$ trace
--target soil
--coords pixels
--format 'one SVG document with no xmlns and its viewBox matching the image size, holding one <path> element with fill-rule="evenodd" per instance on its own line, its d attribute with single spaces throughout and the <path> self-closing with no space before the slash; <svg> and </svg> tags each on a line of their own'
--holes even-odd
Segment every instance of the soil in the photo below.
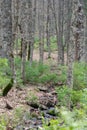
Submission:
<svg viewBox="0 0 87 130">
<path fill-rule="evenodd" d="M 45 51 L 44 54 L 44 63 L 48 63 L 49 65 L 49 60 L 53 62 L 55 64 L 56 63 L 57 64 L 58 55 L 58 51 L 54 51 L 51 53 L 51 57 L 49 59 L 48 56 L 48 52 Z M 34 60 L 39 61 L 39 51 L 38 50 L 34 50 L 33 59 Z M 67 61 L 67 57 L 65 53 L 64 55 L 65 63 L 65 65 Z"/>
</svg>

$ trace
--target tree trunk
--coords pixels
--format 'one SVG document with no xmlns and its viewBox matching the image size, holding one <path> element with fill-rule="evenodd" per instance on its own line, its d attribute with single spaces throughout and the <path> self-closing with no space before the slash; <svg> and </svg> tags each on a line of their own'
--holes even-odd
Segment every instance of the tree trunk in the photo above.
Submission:
<svg viewBox="0 0 87 130">
<path fill-rule="evenodd" d="M 2 13 L 2 24 L 1 22 L 2 28 L 2 44 L 3 42 L 2 49 L 3 47 L 2 57 L 7 58 L 8 58 L 8 61 L 9 59 L 12 75 L 12 79 L 13 77 L 14 82 L 16 82 L 15 76 L 15 72 L 14 59 L 14 50 L 13 37 L 12 22 L 12 1 L 10 0 L 2 0 L 2 7 L 1 5 Z"/>
<path fill-rule="evenodd" d="M 33 36 L 34 32 L 35 26 L 33 22 L 35 22 L 31 20 L 34 20 L 32 12 L 33 13 L 34 13 L 32 9 L 32 0 L 29 0 L 28 3 L 28 22 L 27 20 L 28 24 L 28 33 L 29 35 L 28 42 L 29 40 L 28 45 L 28 59 L 30 62 L 30 66 L 32 64 L 33 58 L 33 52 L 34 38 Z"/>
<path fill-rule="evenodd" d="M 3 43 L 2 45 L 2 14 L 1 5 L 2 1 L 0 1 L 0 57 L 2 57 L 3 48 L 2 47 Z"/>
<path fill-rule="evenodd" d="M 60 64 L 64 64 L 64 52 L 63 39 L 63 26 L 64 12 L 63 10 L 64 6 L 64 0 L 60 0 L 62 1 L 59 0 L 59 9 L 58 16 L 59 16 L 58 19 L 58 37 L 59 35 L 58 40 L 58 63 Z"/>
<path fill-rule="evenodd" d="M 52 57 L 51 56 L 51 52 L 50 41 L 50 37 L 49 32 L 50 34 L 49 30 L 50 26 L 49 28 L 50 16 L 50 12 L 49 14 L 50 6 L 50 1 L 48 0 L 47 3 L 47 18 L 46 29 L 46 33 L 47 45 L 48 54 L 48 58 Z"/>
<path fill-rule="evenodd" d="M 68 54 L 69 50 L 70 36 L 70 29 L 71 21 L 72 7 L 72 0 L 65 0 L 65 5 L 64 3 L 65 7 L 65 9 L 64 13 L 65 11 L 64 16 L 64 22 L 65 22 L 64 26 L 65 24 L 64 29 L 64 45 L 66 48 L 66 53 L 67 59 L 66 60 L 66 64 L 68 64 Z"/>
<path fill-rule="evenodd" d="M 27 0 L 22 0 L 21 3 L 21 16 L 20 20 L 21 26 L 20 25 L 21 33 L 21 40 L 22 44 L 21 42 L 22 46 L 22 62 L 21 67 L 22 79 L 24 83 L 25 81 L 25 69 L 26 55 L 27 48 L 28 34 L 28 25 L 27 20 L 28 8 L 27 3 L 28 5 Z"/>
<path fill-rule="evenodd" d="M 74 14 L 73 23 L 72 23 L 74 27 L 74 32 L 75 46 L 75 61 L 80 61 L 84 62 L 85 60 L 85 18 L 83 9 L 82 5 L 79 1 L 75 1 L 74 3 L 75 5 L 75 9 Z"/>
<path fill-rule="evenodd" d="M 44 13 L 44 9 L 42 4 L 44 4 L 44 2 L 42 1 L 40 2 L 39 0 L 38 7 L 39 5 L 39 11 L 38 9 L 39 12 L 38 13 L 39 17 L 38 15 L 39 28 L 39 56 L 40 54 L 39 61 L 41 63 L 43 63 L 44 53 L 44 46 L 43 37 L 43 33 L 44 19 L 43 20 L 44 16 L 43 18 Z"/>
<path fill-rule="evenodd" d="M 19 2 L 21 1 L 17 0 L 12 0 L 12 18 L 13 22 L 12 20 L 13 25 L 12 29 L 13 27 L 13 41 L 15 45 L 16 55 L 17 57 L 18 53 L 18 41 L 20 37 L 19 38 L 18 30 L 18 26 L 19 22 L 18 24 L 19 20 L 19 5 L 20 3 Z"/>
<path fill-rule="evenodd" d="M 10 45 L 11 47 L 12 41 L 12 10 L 11 9 L 12 5 L 11 0 L 2 0 L 2 4 L 1 8 L 2 12 L 2 27 L 3 31 L 2 29 L 3 33 L 2 32 L 3 38 L 2 40 L 3 44 L 3 55 L 2 53 L 3 57 L 7 58 L 6 57 L 9 59 L 9 56 L 11 56 Z"/>
</svg>

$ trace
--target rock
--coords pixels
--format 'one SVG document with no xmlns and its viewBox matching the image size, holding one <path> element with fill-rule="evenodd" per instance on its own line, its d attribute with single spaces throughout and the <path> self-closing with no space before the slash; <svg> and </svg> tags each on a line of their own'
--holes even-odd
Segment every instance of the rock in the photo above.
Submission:
<svg viewBox="0 0 87 130">
<path fill-rule="evenodd" d="M 32 109 L 34 110 L 30 110 L 30 114 L 33 118 L 34 117 L 38 118 L 40 114 L 40 113 L 38 109 Z"/>
<path fill-rule="evenodd" d="M 58 112 L 55 108 L 51 108 L 46 112 L 49 114 L 53 116 L 58 116 Z"/>
<path fill-rule="evenodd" d="M 31 100 L 29 100 L 25 103 L 28 103 L 26 104 L 32 107 L 29 107 L 29 111 L 27 111 L 23 118 L 23 123 L 21 124 L 20 125 L 19 129 L 15 129 L 18 130 L 36 130 L 42 127 L 42 115 L 44 118 L 45 122 L 48 122 L 48 126 L 51 119 L 56 119 L 58 114 L 57 110 L 55 109 L 57 108 L 54 108 L 57 102 L 57 94 L 53 87 L 50 88 L 50 86 L 46 87 L 41 87 L 41 84 L 40 86 L 39 84 L 40 87 L 38 87 L 39 91 L 39 93 L 37 93 L 38 100 L 29 101 Z"/>
<path fill-rule="evenodd" d="M 9 109 L 13 109 L 13 107 L 11 103 L 12 102 L 6 101 L 6 108 Z"/>
<path fill-rule="evenodd" d="M 49 119 L 47 118 L 51 119 L 53 117 L 51 115 L 47 113 L 49 111 L 47 110 L 46 110 L 42 112 L 42 116 L 46 119 L 46 118 Z"/>
<path fill-rule="evenodd" d="M 48 88 L 44 86 L 40 86 L 37 88 L 41 91 L 46 92 L 48 91 Z"/>
<path fill-rule="evenodd" d="M 51 95 L 57 95 L 57 92 L 55 90 L 49 93 L 53 94 Z"/>
<path fill-rule="evenodd" d="M 5 129 L 8 130 L 12 130 L 14 129 L 10 126 L 9 126 Z"/>
<path fill-rule="evenodd" d="M 21 125 L 17 125 L 15 129 L 14 127 L 14 130 L 24 130 L 24 127 Z"/>
<path fill-rule="evenodd" d="M 65 84 L 61 81 L 56 84 L 59 86 L 61 86 Z"/>
<path fill-rule="evenodd" d="M 37 102 L 31 102 L 27 101 L 27 105 L 28 105 L 35 108 L 39 108 L 39 103 Z"/>
<path fill-rule="evenodd" d="M 40 110 L 47 110 L 48 109 L 45 105 L 41 104 L 39 106 Z"/>
<path fill-rule="evenodd" d="M 47 108 L 54 107 L 56 105 L 56 101 L 57 101 L 56 97 L 50 93 L 45 93 L 44 95 L 39 98 L 39 103 L 44 106 L 49 107 Z"/>
</svg>

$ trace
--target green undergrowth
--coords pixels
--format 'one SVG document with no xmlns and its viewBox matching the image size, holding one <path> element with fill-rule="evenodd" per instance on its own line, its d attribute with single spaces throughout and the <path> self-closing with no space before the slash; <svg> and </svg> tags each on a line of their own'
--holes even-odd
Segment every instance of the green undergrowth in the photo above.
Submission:
<svg viewBox="0 0 87 130">
<path fill-rule="evenodd" d="M 3 116 L 0 116 L 0 130 L 6 130 L 6 127 L 8 123 L 8 120 L 6 116 L 5 115 L 1 115 Z"/>
<path fill-rule="evenodd" d="M 54 84 L 59 83 L 57 82 L 62 82 L 64 84 L 66 81 L 66 71 L 65 67 L 58 68 L 58 67 L 54 70 L 56 71 L 51 71 L 51 66 L 44 64 L 42 64 L 35 62 L 34 61 L 31 67 L 29 67 L 29 63 L 27 61 L 26 68 L 26 78 L 29 82 L 34 83 L 44 83 L 42 84 L 50 83 L 50 82 Z"/>
<path fill-rule="evenodd" d="M 8 60 L 4 58 L 0 58 L 0 88 L 2 88 L 7 84 L 8 84 L 10 80 L 10 76 L 8 76 L 12 74 L 11 73 L 10 69 L 8 65 Z"/>
<path fill-rule="evenodd" d="M 85 63 L 75 63 L 74 66 L 74 73 L 73 71 L 74 75 L 73 78 L 74 76 L 74 85 L 73 83 L 74 90 L 78 90 L 83 89 L 87 87 L 87 64 Z"/>
<path fill-rule="evenodd" d="M 59 86 L 61 87 L 56 87 L 56 89 L 58 100 L 58 106 L 63 106 L 68 107 L 69 101 L 71 105 L 70 107 L 72 108 L 76 107 L 80 107 L 81 103 L 82 95 L 83 97 L 83 91 L 85 90 L 73 90 L 72 88 L 72 90 L 67 86 Z"/>
<path fill-rule="evenodd" d="M 43 123 L 42 127 L 39 128 L 39 130 L 87 130 L 87 88 L 86 88 L 82 90 L 72 90 L 72 91 L 68 88 L 66 87 L 68 86 L 64 86 L 60 87 L 60 88 L 56 90 L 58 95 L 57 94 L 58 98 L 58 105 L 60 105 L 60 107 L 58 106 L 56 106 L 57 112 L 58 114 L 57 119 L 53 119 L 49 121 L 46 121 L 43 117 Z M 69 99 L 71 95 L 71 106 L 73 102 L 73 109 L 69 110 L 67 107 L 67 104 L 69 100 Z"/>
<path fill-rule="evenodd" d="M 43 120 L 43 126 L 38 129 L 40 130 L 86 130 L 87 128 L 87 115 L 85 110 L 83 109 L 78 109 L 80 110 L 76 109 L 72 110 L 74 111 L 70 111 L 66 108 L 64 107 L 60 107 L 62 108 L 58 109 L 59 111 L 59 115 L 57 119 L 53 119 L 49 121 L 51 122 L 45 122 L 44 117 Z"/>
<path fill-rule="evenodd" d="M 47 83 L 59 84 L 66 85 L 67 77 L 67 66 L 54 66 L 53 69 L 51 65 L 50 65 L 38 63 L 39 62 L 33 61 L 33 62 L 31 66 L 29 65 L 29 61 L 26 61 L 25 66 L 25 72 L 26 80 L 27 82 L 35 84 L 40 83 L 46 84 Z M 75 63 L 74 65 L 74 69 L 73 74 L 74 80 L 73 85 L 74 83 L 74 90 L 82 90 L 87 87 L 87 65 L 84 63 Z M 9 81 L 11 77 L 11 72 L 8 61 L 7 59 L 2 59 L 1 57 L 0 62 L 0 88 L 4 88 L 2 87 L 5 86 Z M 19 84 L 22 84 L 23 80 L 22 82 L 21 73 L 21 58 L 15 58 L 15 67 L 16 75 L 16 79 Z"/>
<path fill-rule="evenodd" d="M 26 66 L 25 69 L 26 81 L 30 83 L 36 84 L 38 83 L 42 83 L 44 84 L 52 82 L 52 83 L 56 83 L 60 82 L 60 81 L 64 83 L 66 80 L 66 71 L 65 67 L 60 66 L 62 67 L 61 68 L 57 67 L 58 69 L 59 70 L 51 71 L 51 66 L 44 64 L 39 63 L 35 61 L 33 61 L 32 66 L 29 66 L 29 61 L 26 61 L 25 66 Z M 21 60 L 22 59 L 19 58 L 15 59 L 16 71 L 17 71 L 16 73 L 18 82 L 21 82 L 21 66 L 20 68 L 21 64 Z M 61 70 L 61 75 L 60 73 Z"/>
<path fill-rule="evenodd" d="M 17 128 L 16 127 L 20 121 L 22 123 L 25 110 L 26 112 L 25 108 L 24 108 L 20 106 L 21 107 L 18 107 L 13 110 L 13 114 L 9 117 L 8 114 L 4 114 L 4 112 L 1 116 L 0 114 L 0 130 L 8 130 L 12 129 L 13 130 L 13 128 Z"/>
</svg>

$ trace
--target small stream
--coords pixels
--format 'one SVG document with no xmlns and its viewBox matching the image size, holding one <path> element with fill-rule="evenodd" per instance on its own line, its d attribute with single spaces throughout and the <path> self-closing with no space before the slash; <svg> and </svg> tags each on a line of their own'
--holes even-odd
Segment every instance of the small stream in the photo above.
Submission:
<svg viewBox="0 0 87 130">
<path fill-rule="evenodd" d="M 49 125 L 49 121 L 52 119 L 56 119 L 58 115 L 58 113 L 55 107 L 55 106 L 57 103 L 57 96 L 55 91 L 53 89 L 53 91 L 50 89 L 49 88 L 45 90 L 45 89 L 40 88 L 40 91 L 43 93 L 42 96 L 39 97 L 39 105 L 35 103 L 33 105 L 32 101 L 30 104 L 30 102 L 26 103 L 31 107 L 29 111 L 25 112 L 21 123 L 18 124 L 14 130 L 39 130 L 39 127 L 42 127 L 43 122 L 48 125 Z M 50 92 L 48 91 L 49 89 L 50 91 Z"/>
<path fill-rule="evenodd" d="M 48 124 L 49 126 L 49 122 L 51 119 L 55 119 L 58 117 L 56 115 L 58 114 L 55 112 L 55 108 L 53 107 L 52 107 L 46 110 L 40 110 L 40 112 L 41 114 L 35 117 L 31 117 L 33 118 L 28 119 L 28 113 L 25 113 L 24 115 L 22 125 L 21 123 L 17 126 L 16 127 L 14 130 L 39 130 L 39 127 L 42 127 L 42 123 L 44 119 L 44 123 Z M 37 111 L 39 114 L 38 110 L 39 109 L 35 110 L 37 109 L 34 110 Z M 33 116 L 35 116 L 34 114 Z"/>
</svg>

